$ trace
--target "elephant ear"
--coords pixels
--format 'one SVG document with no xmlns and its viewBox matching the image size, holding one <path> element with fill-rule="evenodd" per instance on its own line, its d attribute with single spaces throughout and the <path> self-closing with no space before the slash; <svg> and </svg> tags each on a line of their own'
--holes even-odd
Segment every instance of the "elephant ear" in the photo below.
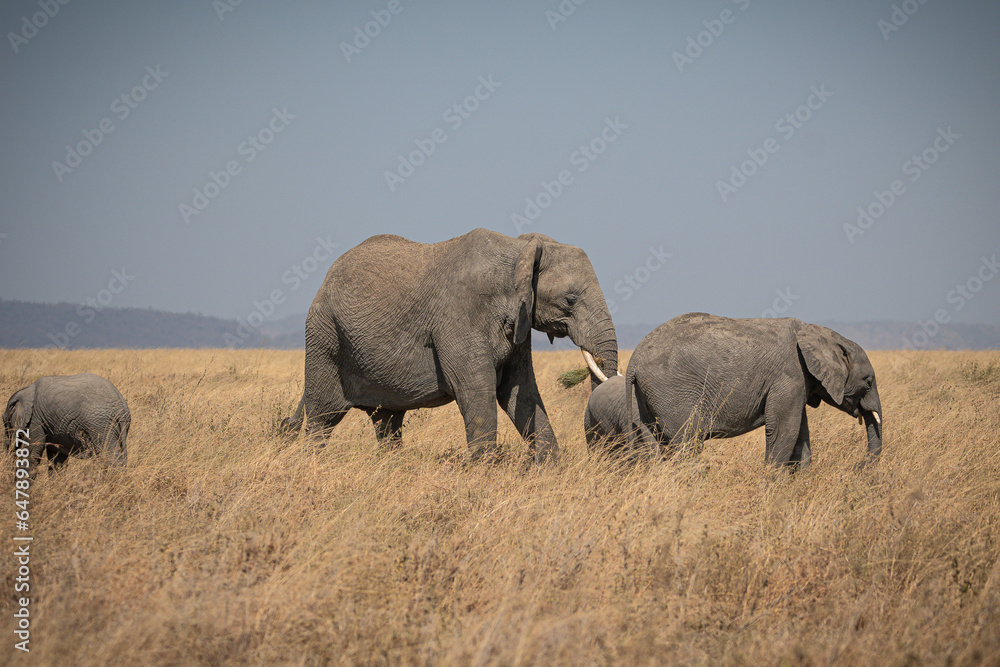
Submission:
<svg viewBox="0 0 1000 667">
<path fill-rule="evenodd" d="M 805 324 L 796 335 L 797 344 L 809 373 L 819 381 L 836 404 L 842 403 L 851 363 L 848 350 L 839 340 L 839 335 L 827 328 L 811 324 Z"/>
<path fill-rule="evenodd" d="M 531 239 L 521 250 L 516 261 L 514 271 L 514 284 L 516 309 L 513 336 L 513 343 L 518 345 L 524 342 L 528 337 L 533 324 L 533 317 L 535 294 L 535 279 L 542 250 L 542 242 L 537 239 Z"/>
<path fill-rule="evenodd" d="M 15 393 L 9 401 L 3 414 L 3 421 L 5 426 L 12 432 L 11 435 L 15 437 L 17 429 L 27 429 L 30 422 L 33 407 L 34 391 L 34 386 L 29 386 Z"/>
</svg>

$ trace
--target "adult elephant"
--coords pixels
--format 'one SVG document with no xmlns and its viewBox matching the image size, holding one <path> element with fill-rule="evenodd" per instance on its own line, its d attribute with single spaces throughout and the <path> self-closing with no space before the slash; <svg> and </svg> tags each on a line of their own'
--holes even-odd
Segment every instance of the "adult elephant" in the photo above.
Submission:
<svg viewBox="0 0 1000 667">
<path fill-rule="evenodd" d="M 863 348 L 830 329 L 791 318 L 773 319 L 734 319 L 702 313 L 688 313 L 660 325 L 640 342 L 631 357 L 626 375 L 626 400 L 634 398 L 640 421 L 651 429 L 653 442 L 641 437 L 633 438 L 633 446 L 651 448 L 686 435 L 725 438 L 766 426 L 766 461 L 773 464 L 795 464 L 806 468 L 811 458 L 806 406 L 817 407 L 823 401 L 865 422 L 870 460 L 879 456 L 882 442 L 881 407 L 874 370 Z"/>
<path fill-rule="evenodd" d="M 14 393 L 10 398 L 3 414 L 4 431 L 8 450 L 19 438 L 27 441 L 29 446 L 29 463 L 33 468 L 40 460 L 44 452 L 55 465 L 63 464 L 70 454 L 102 455 L 113 464 L 124 466 L 127 458 L 126 441 L 131 422 L 130 411 L 124 398 L 115 386 L 105 378 L 89 373 L 67 376 L 46 376 Z"/>
<path fill-rule="evenodd" d="M 617 371 L 617 342 L 611 317 L 592 265 L 583 250 L 535 233 L 513 238 L 482 228 L 436 244 L 420 244 L 395 235 L 375 236 L 346 252 L 332 265 L 308 312 L 306 323 L 305 391 L 296 411 L 285 427 L 295 430 L 305 424 L 328 432 L 353 406 L 369 413 L 382 446 L 393 446 L 399 443 L 405 411 L 457 402 L 465 423 L 467 440 L 473 460 L 495 452 L 498 402 L 534 451 L 536 462 L 556 454 L 557 444 L 536 384 L 531 358 L 530 329 L 535 328 L 552 338 L 569 336 L 574 343 L 602 360 L 605 374 Z"/>
</svg>

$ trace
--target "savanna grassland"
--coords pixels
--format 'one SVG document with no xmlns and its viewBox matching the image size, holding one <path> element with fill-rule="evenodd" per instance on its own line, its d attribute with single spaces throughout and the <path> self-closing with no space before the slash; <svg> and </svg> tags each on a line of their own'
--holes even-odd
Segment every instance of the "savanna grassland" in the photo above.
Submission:
<svg viewBox="0 0 1000 667">
<path fill-rule="evenodd" d="M 2 611 L 6 621 L 0 661 L 58 665 L 169 664 L 906 664 L 1000 664 L 1000 354 L 985 352 L 872 352 L 886 421 L 882 461 L 856 473 L 866 451 L 865 433 L 854 419 L 825 406 L 809 411 L 814 466 L 797 475 L 764 466 L 763 429 L 737 439 L 709 441 L 699 453 L 626 468 L 587 452 L 581 425 L 590 383 L 563 390 L 555 378 L 582 363 L 577 352 L 536 353 L 535 372 L 562 451 L 559 463 L 535 467 L 506 417 L 500 416 L 504 457 L 492 466 L 467 464 L 462 423 L 455 405 L 407 414 L 402 448 L 380 455 L 369 419 L 355 410 L 322 449 L 311 440 L 279 438 L 274 426 L 293 411 L 302 390 L 303 352 L 206 350 L 91 351 L 0 350 L 0 393 L 4 398 L 42 375 L 91 371 L 108 377 L 125 394 L 132 411 L 127 470 L 104 470 L 94 459 L 73 459 L 60 472 L 41 472 L 31 486 L 31 654 L 13 650 L 14 566 L 14 480 L 10 453 L 0 475 L 7 512 L 0 525 L 4 548 Z"/>
</svg>

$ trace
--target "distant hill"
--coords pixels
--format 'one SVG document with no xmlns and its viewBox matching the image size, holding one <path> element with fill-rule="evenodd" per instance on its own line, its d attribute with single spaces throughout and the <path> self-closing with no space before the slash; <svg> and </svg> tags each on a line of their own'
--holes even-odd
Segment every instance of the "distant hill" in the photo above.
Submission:
<svg viewBox="0 0 1000 667">
<path fill-rule="evenodd" d="M 242 346 L 259 347 L 266 338 L 258 331 L 248 329 L 246 339 L 239 339 L 238 322 L 197 314 L 178 314 L 139 308 L 105 308 L 100 310 L 84 305 L 66 304 L 43 304 L 0 299 L 0 346 L 7 348 L 61 347 L 68 349 L 97 348 L 215 348 L 228 346 L 225 338 L 227 334 L 237 340 L 243 340 Z"/>
<path fill-rule="evenodd" d="M 94 348 L 205 348 L 231 347 L 240 348 L 303 349 L 305 313 L 292 314 L 278 319 L 250 323 L 190 313 L 181 314 L 138 308 L 106 308 L 101 310 L 72 304 L 44 304 L 0 299 L 0 348 L 62 347 L 69 349 Z M 820 322 L 869 349 L 899 349 L 909 347 L 924 349 L 1000 349 L 1000 327 L 974 324 L 945 324 L 936 330 L 912 323 L 894 322 L 870 322 L 864 323 Z M 634 325 L 622 324 L 617 326 L 619 347 L 632 350 L 656 325 Z M 556 340 L 551 346 L 545 334 L 533 330 L 533 348 L 542 350 L 574 348 L 568 338 Z"/>
</svg>

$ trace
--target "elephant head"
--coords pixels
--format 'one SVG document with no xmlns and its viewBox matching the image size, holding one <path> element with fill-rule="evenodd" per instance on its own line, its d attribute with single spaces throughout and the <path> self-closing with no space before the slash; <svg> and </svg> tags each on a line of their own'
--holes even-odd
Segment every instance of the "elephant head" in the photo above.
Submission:
<svg viewBox="0 0 1000 667">
<path fill-rule="evenodd" d="M 815 387 L 808 400 L 810 406 L 815 407 L 824 401 L 864 422 L 867 432 L 869 454 L 872 459 L 878 457 L 881 451 L 882 439 L 882 428 L 881 407 L 874 370 L 865 352 L 860 346 L 828 328 L 806 323 L 796 334 L 797 345 L 806 370 L 815 380 Z"/>
<path fill-rule="evenodd" d="M 521 311 L 515 331 L 515 338 L 527 335 L 527 313 L 532 313 L 530 327 L 548 334 L 550 340 L 568 336 L 578 347 L 600 359 L 604 376 L 615 375 L 618 365 L 618 351 L 615 331 L 609 310 L 595 272 L 585 252 L 577 247 L 559 243 L 544 235 L 532 233 L 517 237 L 529 242 L 521 251 L 515 271 L 515 288 L 519 296 Z"/>
<path fill-rule="evenodd" d="M 35 385 L 33 384 L 15 393 L 9 400 L 3 414 L 4 433 L 7 449 L 11 448 L 16 438 L 18 430 L 28 428 L 31 418 L 33 408 L 35 389 Z"/>
</svg>

